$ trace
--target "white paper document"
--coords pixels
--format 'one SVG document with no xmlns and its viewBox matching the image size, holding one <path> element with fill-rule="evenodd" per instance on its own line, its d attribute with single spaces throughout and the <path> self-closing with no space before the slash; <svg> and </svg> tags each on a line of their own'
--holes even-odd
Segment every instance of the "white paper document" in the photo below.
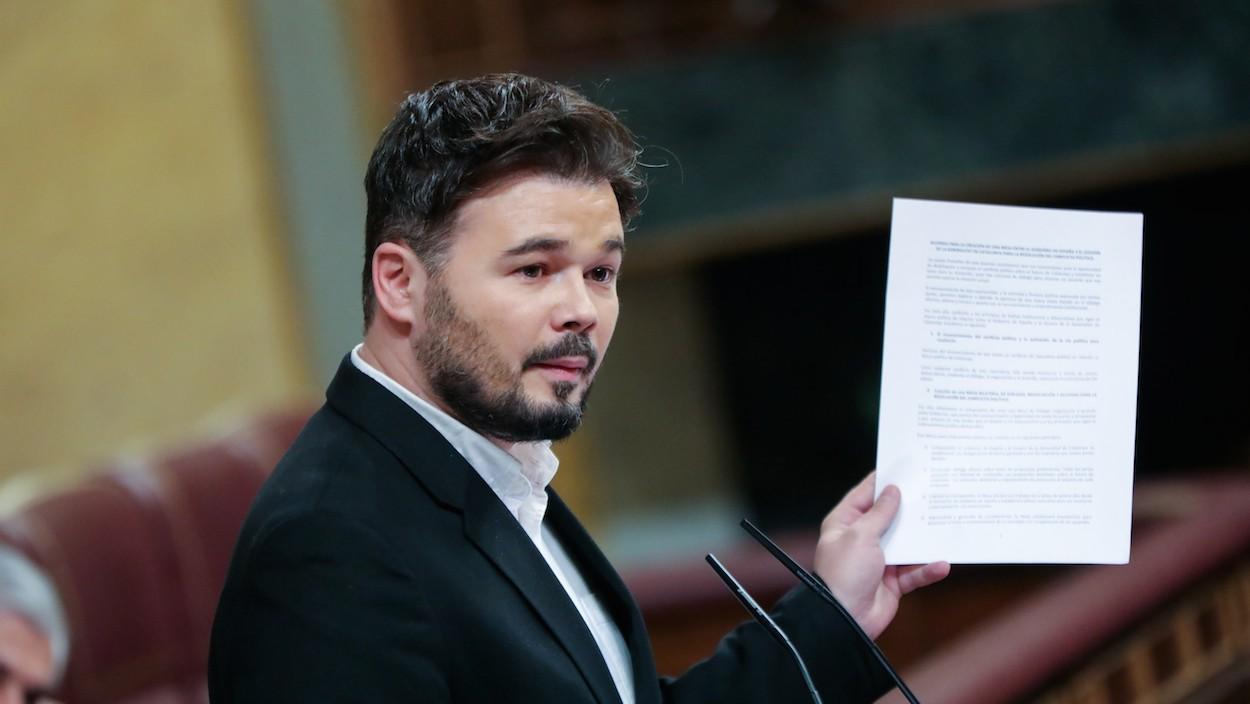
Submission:
<svg viewBox="0 0 1250 704">
<path fill-rule="evenodd" d="M 901 487 L 903 499 L 899 514 L 883 541 L 887 564 L 910 564 L 941 560 L 962 563 L 1127 563 L 1129 556 L 1131 498 L 1135 435 L 1141 274 L 1142 220 L 1141 214 L 1057 210 L 895 199 L 890 243 L 877 460 L 877 492 L 890 483 Z"/>
</svg>

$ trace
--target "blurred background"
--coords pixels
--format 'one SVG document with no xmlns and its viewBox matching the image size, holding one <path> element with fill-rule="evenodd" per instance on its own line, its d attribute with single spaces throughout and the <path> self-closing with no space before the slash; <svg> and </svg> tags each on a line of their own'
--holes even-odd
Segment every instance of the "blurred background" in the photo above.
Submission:
<svg viewBox="0 0 1250 704">
<path fill-rule="evenodd" d="M 358 275 L 363 247 L 363 170 L 374 140 L 404 95 L 441 79 L 512 69 L 572 84 L 619 115 L 641 137 L 650 186 L 621 280 L 622 318 L 583 430 L 558 448 L 563 462 L 556 484 L 620 566 L 661 592 L 672 589 L 672 564 L 738 545 L 742 515 L 783 534 L 809 529 L 874 463 L 890 200 L 895 196 L 1143 212 L 1145 235 L 1137 454 L 1137 480 L 1173 488 L 1196 476 L 1242 479 L 1250 465 L 1250 252 L 1246 193 L 1250 186 L 1250 4 L 1240 0 L 494 0 L 134 0 L 45 2 L 0 0 L 0 316 L 7 334 L 0 354 L 0 508 L 10 514 L 141 458 L 227 433 L 268 412 L 313 408 L 340 359 L 360 338 Z M 1027 590 L 1065 576 L 1060 567 L 966 571 L 975 599 L 942 594 L 900 621 L 895 647 L 912 661 L 940 646 L 932 623 L 970 623 Z M 1245 544 L 1238 541 L 1218 565 L 1244 564 Z"/>
</svg>

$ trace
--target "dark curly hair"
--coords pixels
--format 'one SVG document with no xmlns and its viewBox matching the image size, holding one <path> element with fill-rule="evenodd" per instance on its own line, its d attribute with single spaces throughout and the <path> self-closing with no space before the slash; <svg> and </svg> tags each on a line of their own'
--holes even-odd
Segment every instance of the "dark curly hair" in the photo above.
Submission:
<svg viewBox="0 0 1250 704">
<path fill-rule="evenodd" d="M 372 256 L 381 243 L 400 240 L 412 249 L 428 270 L 435 273 L 444 262 L 458 207 L 475 193 L 513 172 L 533 171 L 591 183 L 608 181 L 613 189 L 624 226 L 638 212 L 643 185 L 638 168 L 638 147 L 632 134 L 614 114 L 567 87 L 520 74 L 494 74 L 472 79 L 441 82 L 425 91 L 408 95 L 382 134 L 370 160 L 364 182 L 367 198 L 362 298 L 366 330 L 371 322 L 375 301 L 372 283 Z"/>
</svg>

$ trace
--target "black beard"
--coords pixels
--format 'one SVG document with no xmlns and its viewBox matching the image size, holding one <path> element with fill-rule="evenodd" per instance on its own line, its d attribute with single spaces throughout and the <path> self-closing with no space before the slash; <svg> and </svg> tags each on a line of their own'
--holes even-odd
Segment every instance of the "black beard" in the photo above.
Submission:
<svg viewBox="0 0 1250 704">
<path fill-rule="evenodd" d="M 460 373 L 451 372 L 446 374 L 436 373 L 430 379 L 433 388 L 458 420 L 480 434 L 512 442 L 524 442 L 542 440 L 561 440 L 572 434 L 580 425 L 586 406 L 590 388 L 588 386 L 577 404 L 561 403 L 540 408 L 528 401 L 517 387 L 492 395 L 484 391 L 478 380 Z M 558 398 L 565 399 L 576 386 L 570 382 L 558 382 L 554 389 Z"/>
<path fill-rule="evenodd" d="M 468 427 L 483 435 L 513 442 L 563 439 L 579 428 L 591 390 L 589 382 L 576 404 L 568 400 L 578 386 L 575 382 L 561 381 L 551 385 L 557 402 L 540 406 L 526 398 L 519 376 L 495 355 L 485 334 L 479 326 L 462 315 L 445 287 L 431 279 L 425 309 L 429 330 L 415 348 L 416 359 L 425 371 L 432 389 L 456 418 Z M 585 356 L 589 361 L 583 373 L 590 375 L 596 367 L 597 354 L 588 336 L 569 332 L 553 344 L 530 354 L 522 366 L 522 372 L 535 364 L 565 356 Z"/>
</svg>

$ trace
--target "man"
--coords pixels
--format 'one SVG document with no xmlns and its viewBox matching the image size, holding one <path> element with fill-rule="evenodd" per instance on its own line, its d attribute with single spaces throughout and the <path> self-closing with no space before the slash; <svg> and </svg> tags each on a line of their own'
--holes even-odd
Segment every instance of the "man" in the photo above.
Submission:
<svg viewBox="0 0 1250 704">
<path fill-rule="evenodd" d="M 47 695 L 59 680 L 67 661 L 69 646 L 68 632 L 59 600 L 49 580 L 29 561 L 11 548 L 0 546 L 0 704 L 32 704 L 52 701 Z"/>
<path fill-rule="evenodd" d="M 445 83 L 408 98 L 381 137 L 368 167 L 363 342 L 345 359 L 327 392 L 327 400 L 277 467 L 243 527 L 214 625 L 209 690 L 215 704 L 251 702 L 801 702 L 807 695 L 787 655 L 756 625 L 742 626 L 727 638 L 715 655 L 676 680 L 658 679 L 639 612 L 616 574 L 560 499 L 546 487 L 558 464 L 548 445 L 576 429 L 618 317 L 616 283 L 625 250 L 625 227 L 638 208 L 640 188 L 634 139 L 613 115 L 566 88 L 516 74 Z M 879 541 L 899 502 L 893 488 L 873 507 L 869 480 L 833 511 L 822 530 L 816 568 L 873 637 L 890 621 L 901 593 L 944 577 L 945 564 L 898 570 L 884 567 Z M 885 689 L 873 663 L 827 606 L 798 590 L 781 601 L 776 614 L 806 657 L 818 684 L 832 700 L 869 702 Z"/>
</svg>

